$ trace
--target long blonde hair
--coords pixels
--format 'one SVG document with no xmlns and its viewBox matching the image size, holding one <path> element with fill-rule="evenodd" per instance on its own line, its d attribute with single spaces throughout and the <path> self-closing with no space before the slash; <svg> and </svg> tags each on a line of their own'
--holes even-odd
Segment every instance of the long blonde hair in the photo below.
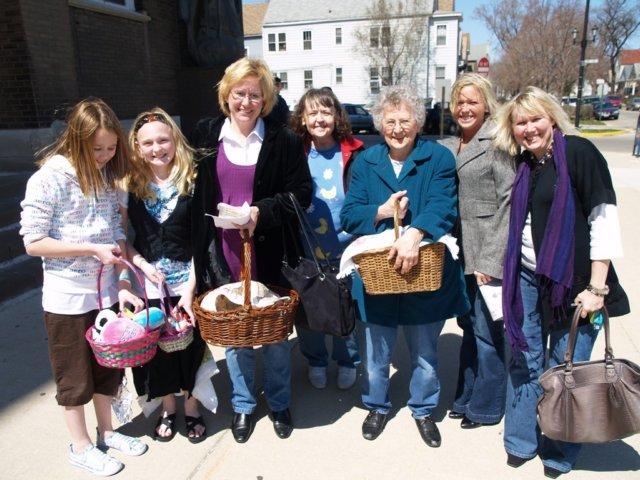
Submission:
<svg viewBox="0 0 640 480">
<path fill-rule="evenodd" d="M 74 168 L 77 176 L 80 188 L 85 196 L 95 195 L 101 192 L 105 187 L 114 188 L 119 181 L 127 174 L 129 153 L 127 143 L 119 121 L 112 109 L 103 101 L 98 98 L 88 98 L 81 101 L 72 108 L 67 118 L 67 126 L 59 138 L 51 145 L 38 152 L 38 164 L 41 168 L 53 155 L 62 155 L 66 157 Z M 98 169 L 93 152 L 93 142 L 96 132 L 103 128 L 118 137 L 116 151 L 113 157 L 102 169 Z"/>
<path fill-rule="evenodd" d="M 170 180 L 176 187 L 180 195 L 189 195 L 195 178 L 194 149 L 188 143 L 177 124 L 173 120 L 163 109 L 156 107 L 150 110 L 140 113 L 136 118 L 129 133 L 129 145 L 132 152 L 132 160 L 133 168 L 126 182 L 128 191 L 134 193 L 139 199 L 155 199 L 155 194 L 150 185 L 154 177 L 150 166 L 141 154 L 137 140 L 138 131 L 147 123 L 155 121 L 163 123 L 169 127 L 175 148 L 175 152 L 171 167 Z"/>
<path fill-rule="evenodd" d="M 513 125 L 514 117 L 519 114 L 536 115 L 541 115 L 549 118 L 556 128 L 565 134 L 575 134 L 576 130 L 571 123 L 569 117 L 557 100 L 553 96 L 534 86 L 527 86 L 525 90 L 499 108 L 495 116 L 496 125 L 493 142 L 496 147 L 514 156 L 519 154 L 521 150 L 513 134 Z"/>
</svg>

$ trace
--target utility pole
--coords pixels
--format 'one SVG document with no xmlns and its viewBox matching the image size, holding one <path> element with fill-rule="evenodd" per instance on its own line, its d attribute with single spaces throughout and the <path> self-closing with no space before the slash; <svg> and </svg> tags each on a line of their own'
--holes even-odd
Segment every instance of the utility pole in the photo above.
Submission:
<svg viewBox="0 0 640 480">
<path fill-rule="evenodd" d="M 584 80 L 585 64 L 585 59 L 587 43 L 587 34 L 590 4 L 590 0 L 586 0 L 583 31 L 582 32 L 582 39 L 580 44 L 581 48 L 578 81 L 578 86 L 576 107 L 575 114 L 575 120 L 574 124 L 576 128 L 579 128 L 580 120 L 580 115 L 582 99 L 582 93 Z"/>
</svg>

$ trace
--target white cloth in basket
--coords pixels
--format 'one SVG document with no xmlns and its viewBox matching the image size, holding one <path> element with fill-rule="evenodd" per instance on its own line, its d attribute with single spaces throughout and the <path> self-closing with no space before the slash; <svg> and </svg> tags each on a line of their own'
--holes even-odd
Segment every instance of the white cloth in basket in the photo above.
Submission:
<svg viewBox="0 0 640 480">
<path fill-rule="evenodd" d="M 244 301 L 244 297 L 243 282 L 235 282 L 217 288 L 208 293 L 203 299 L 200 305 L 202 309 L 214 312 L 225 311 L 236 309 L 242 306 Z M 280 301 L 285 301 L 291 298 L 287 296 L 281 297 L 259 282 L 251 281 L 251 306 L 259 308 L 264 308 L 272 305 Z"/>
<path fill-rule="evenodd" d="M 340 270 L 336 278 L 342 278 L 351 274 L 358 267 L 352 258 L 358 255 L 373 250 L 391 247 L 395 241 L 395 237 L 393 229 L 388 229 L 383 232 L 378 234 L 362 236 L 353 241 L 345 250 L 342 255 L 340 265 Z M 438 239 L 436 243 L 444 243 L 454 260 L 458 260 L 459 249 L 456 238 L 449 234 L 447 234 Z M 411 227 L 409 226 L 400 227 L 400 235 L 403 235 L 406 230 Z M 423 240 L 420 244 L 421 246 L 433 243 L 429 240 Z"/>
</svg>

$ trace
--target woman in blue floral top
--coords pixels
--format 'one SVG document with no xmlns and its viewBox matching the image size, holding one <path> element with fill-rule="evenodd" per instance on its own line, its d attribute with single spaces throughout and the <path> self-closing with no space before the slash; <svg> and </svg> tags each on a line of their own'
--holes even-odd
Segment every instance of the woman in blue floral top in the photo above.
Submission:
<svg viewBox="0 0 640 480">
<path fill-rule="evenodd" d="M 127 252 L 133 264 L 144 272 L 146 291 L 152 305 L 159 305 L 161 296 L 157 284 L 164 280 L 168 288 L 171 304 L 183 309 L 195 327 L 193 312 L 191 308 L 195 286 L 195 279 L 192 268 L 191 218 L 191 192 L 195 173 L 192 150 L 177 126 L 168 114 L 158 107 L 138 115 L 128 139 L 133 153 L 134 173 L 129 177 L 128 215 L 135 234 L 134 246 L 128 246 Z M 175 434 L 176 401 L 175 394 L 185 392 L 185 420 L 189 440 L 195 444 L 206 437 L 206 427 L 198 411 L 198 400 L 191 395 L 197 371 L 202 362 L 206 347 L 196 327 L 193 341 L 185 350 L 169 353 L 158 350 L 155 357 L 147 364 L 133 369 L 135 386 L 139 395 L 147 395 L 147 400 L 161 397 L 163 407 L 154 432 L 155 440 L 170 441 Z"/>
</svg>

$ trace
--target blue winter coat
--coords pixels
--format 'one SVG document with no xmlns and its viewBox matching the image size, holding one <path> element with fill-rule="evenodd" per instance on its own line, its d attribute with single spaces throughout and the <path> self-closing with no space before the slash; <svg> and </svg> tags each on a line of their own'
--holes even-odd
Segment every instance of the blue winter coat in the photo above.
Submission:
<svg viewBox="0 0 640 480">
<path fill-rule="evenodd" d="M 385 203 L 392 193 L 406 189 L 410 207 L 403 223 L 425 231 L 425 238 L 436 240 L 452 230 L 457 218 L 457 200 L 455 159 L 448 149 L 436 143 L 419 139 L 397 178 L 389 159 L 389 147 L 385 144 L 379 144 L 364 151 L 355 161 L 352 168 L 352 178 L 341 213 L 341 223 L 347 232 L 357 235 L 371 235 L 393 227 L 393 218 L 373 224 L 379 205 Z M 375 295 L 366 294 L 359 276 L 355 274 L 353 295 L 358 304 L 363 321 L 388 326 L 425 324 L 463 315 L 470 307 L 466 292 L 462 266 L 446 250 L 442 287 L 438 291 L 407 294 Z"/>
</svg>

